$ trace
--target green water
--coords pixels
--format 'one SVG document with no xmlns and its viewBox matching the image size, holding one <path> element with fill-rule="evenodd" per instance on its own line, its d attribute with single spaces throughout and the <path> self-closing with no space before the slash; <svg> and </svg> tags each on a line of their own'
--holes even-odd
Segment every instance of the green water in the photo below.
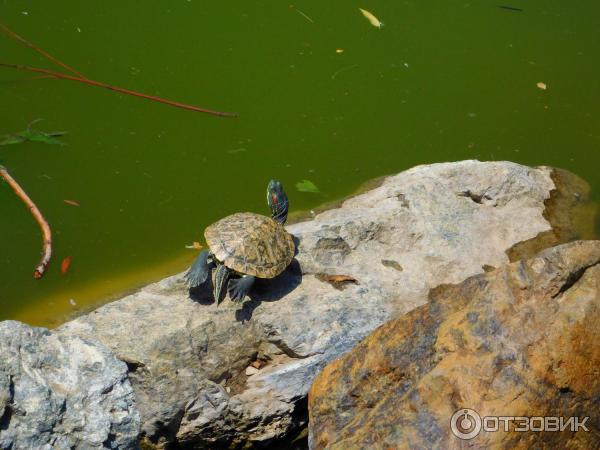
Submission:
<svg viewBox="0 0 600 450">
<path fill-rule="evenodd" d="M 204 107 L 239 113 L 236 119 L 215 118 L 67 81 L 32 78 L 31 74 L 0 68 L 0 134 L 22 131 L 28 122 L 40 118 L 39 130 L 69 130 L 63 147 L 32 143 L 0 147 L 0 159 L 38 205 L 54 229 L 54 262 L 41 282 L 31 277 L 42 247 L 39 231 L 31 216 L 6 185 L 0 185 L 0 319 L 25 317 L 33 323 L 50 324 L 71 307 L 70 298 L 81 308 L 124 289 L 184 268 L 195 254 L 183 246 L 201 238 L 202 228 L 220 217 L 242 209 L 266 213 L 264 191 L 269 178 L 280 178 L 289 192 L 292 209 L 306 209 L 348 194 L 368 179 L 425 163 L 473 158 L 562 166 L 590 181 L 598 199 L 600 151 L 600 34 L 598 1 L 531 0 L 345 1 L 262 2 L 150 1 L 141 2 L 21 1 L 0 1 L 0 21 L 92 79 Z M 0 61 L 55 69 L 50 62 L 5 36 L 0 34 Z M 321 188 L 321 195 L 296 192 L 294 184 L 305 177 Z M 386 24 L 382 30 L 372 27 L 357 8 L 367 8 Z M 72 255 L 72 265 L 67 275 L 60 275 L 60 260 Z M 524 9 L 520 12 L 497 8 L 499 3 Z M 63 199 L 77 200 L 81 207 L 64 204 Z M 536 88 L 537 82 L 546 82 L 547 90 Z"/>
</svg>

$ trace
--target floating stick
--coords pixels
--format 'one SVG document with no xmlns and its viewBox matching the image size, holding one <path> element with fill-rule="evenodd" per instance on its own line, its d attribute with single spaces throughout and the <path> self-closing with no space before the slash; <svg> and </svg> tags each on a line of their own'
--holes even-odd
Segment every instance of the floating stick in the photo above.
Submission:
<svg viewBox="0 0 600 450">
<path fill-rule="evenodd" d="M 165 99 L 158 97 L 140 93 L 131 90 L 125 89 L 88 79 L 79 72 L 55 58 L 47 52 L 36 46 L 1 23 L 0 24 L 0 30 L 17 41 L 39 53 L 49 60 L 76 75 L 72 76 L 49 70 L 22 65 L 1 63 L 0 66 L 41 73 L 47 76 L 80 82 L 130 95 L 155 101 L 179 108 L 205 113 L 222 117 L 236 117 L 239 115 L 232 113 L 215 111 Z"/>
<path fill-rule="evenodd" d="M 34 278 L 39 279 L 43 276 L 50 262 L 52 253 L 52 243 L 51 230 L 47 222 L 37 207 L 16 181 L 11 177 L 6 168 L 0 165 L 0 175 L 9 185 L 28 208 L 38 223 L 41 229 L 43 237 L 43 255 L 41 260 L 34 272 Z"/>
<path fill-rule="evenodd" d="M 40 48 L 31 43 L 4 25 L 5 24 L 0 23 L 0 30 L 12 38 L 18 41 L 24 45 L 30 48 L 39 53 L 46 58 L 56 64 L 64 68 L 70 72 L 81 78 L 86 78 L 82 74 L 69 66 L 55 58 Z"/>
<path fill-rule="evenodd" d="M 45 69 L 22 65 L 4 63 L 0 63 L 0 67 L 5 67 L 20 70 L 40 73 L 54 77 L 79 82 L 90 85 L 107 89 L 125 94 L 143 98 L 166 104 L 180 108 L 209 114 L 224 117 L 237 117 L 237 114 L 233 113 L 216 111 L 169 100 L 154 96 L 149 95 L 114 86 L 88 79 L 69 75 Z"/>
</svg>

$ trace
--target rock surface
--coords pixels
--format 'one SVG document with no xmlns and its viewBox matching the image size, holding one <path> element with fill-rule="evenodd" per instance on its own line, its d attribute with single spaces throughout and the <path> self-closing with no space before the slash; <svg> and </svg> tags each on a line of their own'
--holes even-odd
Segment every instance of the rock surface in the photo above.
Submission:
<svg viewBox="0 0 600 450">
<path fill-rule="evenodd" d="M 43 328 L 34 328 L 15 321 L 0 322 L 0 449 L 137 449 L 139 429 L 139 416 L 133 405 L 133 392 L 127 377 L 127 367 L 103 346 L 80 338 L 54 334 Z"/>
<path fill-rule="evenodd" d="M 425 302 L 430 288 L 442 283 L 454 283 L 508 261 L 507 251 L 521 241 L 535 243 L 536 235 L 553 233 L 552 224 L 545 218 L 555 187 L 553 177 L 558 173 L 549 168 L 530 168 L 507 162 L 464 162 L 421 166 L 385 179 L 377 188 L 349 199 L 338 208 L 325 211 L 311 220 L 286 227 L 297 238 L 298 253 L 292 266 L 276 279 L 258 282 L 244 306 L 226 300 L 218 309 L 211 301 L 210 287 L 189 294 L 179 274 L 63 325 L 58 331 L 63 335 L 98 339 L 127 363 L 145 438 L 160 447 L 173 443 L 211 448 L 268 443 L 306 424 L 306 395 L 315 376 L 328 362 L 346 352 L 380 324 Z M 347 275 L 347 281 L 332 281 L 331 275 Z M 573 203 L 574 196 L 565 188 L 563 195 Z M 246 371 L 249 365 L 259 369 Z"/>
<path fill-rule="evenodd" d="M 534 445 L 540 448 L 598 448 L 600 420 L 600 328 L 600 241 L 579 241 L 542 251 L 536 258 L 514 263 L 468 279 L 461 284 L 440 286 L 432 291 L 429 303 L 383 325 L 344 356 L 327 366 L 317 378 L 309 394 L 311 449 L 416 448 L 448 449 L 470 448 L 525 449 Z M 481 416 L 554 416 L 588 418 L 586 425 L 590 432 L 482 432 L 472 440 L 460 440 L 451 433 L 450 418 L 461 408 L 473 409 Z"/>
</svg>

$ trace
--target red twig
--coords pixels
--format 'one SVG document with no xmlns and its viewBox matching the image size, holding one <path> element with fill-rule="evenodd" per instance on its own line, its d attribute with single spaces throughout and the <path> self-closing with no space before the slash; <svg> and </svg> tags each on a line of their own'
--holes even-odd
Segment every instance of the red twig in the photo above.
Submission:
<svg viewBox="0 0 600 450">
<path fill-rule="evenodd" d="M 34 278 L 38 279 L 43 276 L 50 262 L 52 251 L 52 243 L 51 230 L 47 222 L 42 215 L 37 207 L 22 188 L 20 186 L 11 176 L 3 166 L 0 166 L 0 176 L 9 184 L 16 194 L 28 208 L 41 228 L 43 237 L 43 255 L 41 260 L 34 272 Z"/>
<path fill-rule="evenodd" d="M 151 100 L 184 109 L 224 117 L 237 117 L 237 114 L 233 113 L 216 111 L 182 103 L 176 102 L 158 97 L 149 95 L 110 85 L 85 78 L 77 77 L 45 69 L 22 65 L 4 63 L 0 63 L 0 67 L 5 67 L 20 70 L 41 73 L 54 77 L 78 82 L 122 93 Z"/>
<path fill-rule="evenodd" d="M 62 62 L 52 56 L 40 48 L 31 43 L 4 25 L 5 24 L 0 23 L 0 30 L 9 36 L 17 41 L 39 53 L 47 59 L 64 68 L 70 72 L 81 78 L 85 78 L 85 76 L 79 72 Z"/>
</svg>

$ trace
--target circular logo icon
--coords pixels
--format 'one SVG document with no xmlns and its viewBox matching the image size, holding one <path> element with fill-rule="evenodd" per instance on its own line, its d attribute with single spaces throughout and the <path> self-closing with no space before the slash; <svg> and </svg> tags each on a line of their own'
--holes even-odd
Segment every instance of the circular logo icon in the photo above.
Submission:
<svg viewBox="0 0 600 450">
<path fill-rule="evenodd" d="M 451 418 L 451 429 L 454 435 L 460 439 L 465 440 L 469 440 L 474 438 L 480 433 L 482 426 L 482 420 L 479 414 L 475 410 L 464 408 L 456 411 Z"/>
</svg>

